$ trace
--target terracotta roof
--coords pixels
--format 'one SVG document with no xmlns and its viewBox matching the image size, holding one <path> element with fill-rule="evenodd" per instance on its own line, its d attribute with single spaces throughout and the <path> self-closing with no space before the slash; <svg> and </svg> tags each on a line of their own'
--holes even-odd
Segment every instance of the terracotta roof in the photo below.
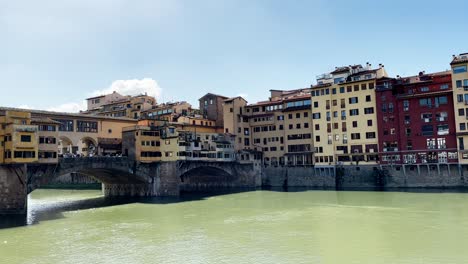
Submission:
<svg viewBox="0 0 468 264">
<path fill-rule="evenodd" d="M 53 120 L 47 117 L 33 117 L 32 119 L 31 117 L 31 122 L 34 123 L 51 124 L 60 124 L 62 123 Z"/>
<path fill-rule="evenodd" d="M 468 53 L 463 53 L 458 56 L 454 56 L 451 63 L 450 64 L 452 65 L 461 63 L 465 63 L 468 62 Z"/>
</svg>

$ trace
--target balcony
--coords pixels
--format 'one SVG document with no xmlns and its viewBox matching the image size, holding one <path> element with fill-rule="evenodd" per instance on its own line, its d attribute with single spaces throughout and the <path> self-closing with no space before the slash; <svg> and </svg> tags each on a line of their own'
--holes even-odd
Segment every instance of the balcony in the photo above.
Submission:
<svg viewBox="0 0 468 264">
<path fill-rule="evenodd" d="M 388 148 L 383 148 L 383 152 L 394 152 L 398 151 L 398 148 L 396 147 L 386 147 Z"/>
<path fill-rule="evenodd" d="M 34 125 L 14 125 L 13 127 L 14 131 L 19 132 L 31 132 L 33 133 L 38 131 L 38 127 Z"/>
</svg>

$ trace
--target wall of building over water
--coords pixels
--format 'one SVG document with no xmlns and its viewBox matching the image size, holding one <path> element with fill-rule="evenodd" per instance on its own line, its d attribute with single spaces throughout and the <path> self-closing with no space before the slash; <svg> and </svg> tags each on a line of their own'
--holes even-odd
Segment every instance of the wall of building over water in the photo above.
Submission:
<svg viewBox="0 0 468 264">
<path fill-rule="evenodd" d="M 262 185 L 266 187 L 304 187 L 330 189 L 362 189 L 373 188 L 377 189 L 388 188 L 443 188 L 464 187 L 468 187 L 468 165 L 465 169 L 457 164 L 442 164 L 428 165 L 424 165 L 416 165 L 390 166 L 382 167 L 375 165 L 363 165 L 359 166 L 353 165 L 318 167 L 268 167 L 264 168 L 262 176 Z"/>
</svg>

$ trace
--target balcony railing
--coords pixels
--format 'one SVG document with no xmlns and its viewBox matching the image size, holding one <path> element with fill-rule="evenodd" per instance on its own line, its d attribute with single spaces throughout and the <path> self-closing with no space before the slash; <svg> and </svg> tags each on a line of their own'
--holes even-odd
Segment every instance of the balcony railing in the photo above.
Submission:
<svg viewBox="0 0 468 264">
<path fill-rule="evenodd" d="M 38 127 L 33 125 L 14 125 L 14 130 L 17 132 L 34 132 L 38 131 Z"/>
</svg>

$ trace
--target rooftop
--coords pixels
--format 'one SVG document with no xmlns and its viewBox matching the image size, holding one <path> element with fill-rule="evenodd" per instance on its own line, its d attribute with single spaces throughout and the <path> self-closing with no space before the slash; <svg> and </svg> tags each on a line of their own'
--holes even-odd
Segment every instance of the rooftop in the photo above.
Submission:
<svg viewBox="0 0 468 264">
<path fill-rule="evenodd" d="M 455 64 L 468 62 L 468 53 L 462 53 L 457 56 L 453 55 L 453 58 L 451 63 L 450 63 L 451 65 Z"/>
<path fill-rule="evenodd" d="M 44 115 L 65 116 L 71 117 L 88 118 L 95 119 L 108 120 L 112 120 L 129 121 L 136 122 L 136 120 L 134 119 L 126 118 L 114 117 L 98 116 L 94 116 L 76 113 L 57 112 L 53 111 L 38 110 L 30 109 L 25 109 L 9 107 L 0 107 L 0 111 L 11 111 L 28 112 L 32 114 L 40 115 Z"/>
</svg>

